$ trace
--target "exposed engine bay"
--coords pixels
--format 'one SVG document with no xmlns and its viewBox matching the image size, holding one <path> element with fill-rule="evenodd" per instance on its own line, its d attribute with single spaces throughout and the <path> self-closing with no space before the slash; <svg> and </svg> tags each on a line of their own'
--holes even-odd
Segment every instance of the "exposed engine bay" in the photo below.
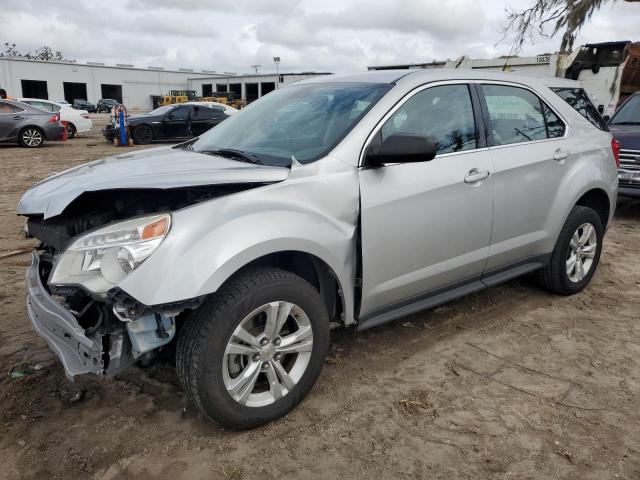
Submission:
<svg viewBox="0 0 640 480">
<path fill-rule="evenodd" d="M 72 353 L 66 356 L 61 353 L 68 375 L 89 372 L 107 376 L 112 375 L 138 360 L 149 361 L 176 335 L 176 317 L 186 310 L 197 308 L 204 299 L 196 298 L 165 305 L 144 305 L 116 287 L 99 294 L 80 285 L 57 285 L 49 283 L 56 263 L 74 239 L 93 230 L 136 217 L 161 212 L 171 212 L 202 202 L 260 186 L 258 183 L 185 187 L 170 189 L 123 189 L 86 192 L 71 202 L 61 215 L 46 219 L 41 215 L 29 215 L 25 229 L 28 236 L 41 240 L 34 256 L 34 262 L 28 274 L 28 284 L 31 298 L 29 307 L 35 311 L 39 308 L 47 310 L 52 308 L 45 296 L 60 304 L 58 328 L 52 327 L 46 332 L 39 332 L 51 343 L 48 336 L 53 336 L 58 344 L 63 341 Z"/>
</svg>

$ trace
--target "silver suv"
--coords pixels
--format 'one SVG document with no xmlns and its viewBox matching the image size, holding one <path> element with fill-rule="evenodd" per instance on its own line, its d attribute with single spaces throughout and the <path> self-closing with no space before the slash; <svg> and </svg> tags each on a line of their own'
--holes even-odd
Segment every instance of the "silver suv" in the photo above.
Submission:
<svg viewBox="0 0 640 480">
<path fill-rule="evenodd" d="M 108 377 L 137 361 L 148 361 L 175 341 L 177 373 L 189 397 L 208 417 L 230 428 L 249 428 L 285 415 L 309 392 L 320 373 L 328 350 L 330 328 L 353 326 L 361 331 L 533 271 L 549 291 L 568 296 L 584 288 L 596 271 L 605 231 L 615 209 L 617 182 L 615 144 L 604 126 L 556 91 L 581 88 L 578 83 L 561 79 L 472 71 L 377 71 L 358 75 L 315 78 L 272 92 L 201 136 L 186 143 L 115 156 L 74 168 L 41 182 L 23 195 L 16 212 L 27 217 L 27 233 L 41 241 L 27 274 L 29 316 L 34 326 L 60 358 L 68 377 L 89 372 Z"/>
</svg>

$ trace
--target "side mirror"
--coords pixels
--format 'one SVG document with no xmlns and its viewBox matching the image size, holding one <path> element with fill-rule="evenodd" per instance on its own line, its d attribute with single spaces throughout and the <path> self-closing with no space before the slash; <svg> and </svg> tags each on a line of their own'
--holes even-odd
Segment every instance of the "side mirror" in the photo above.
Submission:
<svg viewBox="0 0 640 480">
<path fill-rule="evenodd" d="M 372 142 L 367 152 L 366 159 L 368 165 L 375 166 L 379 166 L 388 163 L 408 163 L 429 161 L 435 158 L 437 152 L 434 140 L 430 137 L 408 133 L 397 133 L 391 135 L 381 142 L 377 141 Z"/>
</svg>

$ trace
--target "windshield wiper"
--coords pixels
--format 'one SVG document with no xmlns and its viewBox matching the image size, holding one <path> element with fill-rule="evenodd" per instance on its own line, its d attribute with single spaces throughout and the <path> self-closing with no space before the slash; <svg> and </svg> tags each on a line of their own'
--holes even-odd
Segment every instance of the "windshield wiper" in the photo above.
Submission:
<svg viewBox="0 0 640 480">
<path fill-rule="evenodd" d="M 260 165 L 264 165 L 263 164 L 256 155 L 241 150 L 226 148 L 221 149 L 213 150 L 206 150 L 200 151 L 197 153 L 222 156 L 222 157 L 234 159 Z"/>
<path fill-rule="evenodd" d="M 178 144 L 173 146 L 172 148 L 177 149 L 181 149 L 189 151 L 194 151 L 193 146 L 193 144 L 200 138 L 198 137 L 194 137 L 194 138 Z"/>
<path fill-rule="evenodd" d="M 611 124 L 615 125 L 640 125 L 640 121 L 625 121 L 621 122 L 615 122 Z"/>
</svg>

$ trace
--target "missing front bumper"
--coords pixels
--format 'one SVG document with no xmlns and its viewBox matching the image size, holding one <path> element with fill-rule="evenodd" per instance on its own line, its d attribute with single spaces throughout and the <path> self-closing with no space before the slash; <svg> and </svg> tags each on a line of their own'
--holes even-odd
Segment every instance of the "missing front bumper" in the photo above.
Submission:
<svg viewBox="0 0 640 480">
<path fill-rule="evenodd" d="M 32 263 L 27 272 L 27 305 L 28 315 L 36 330 L 45 340 L 58 357 L 64 368 L 66 376 L 72 380 L 77 375 L 88 373 L 103 375 L 110 373 L 106 370 L 107 362 L 110 371 L 122 364 L 126 357 L 127 348 L 123 343 L 129 339 L 122 336 L 111 336 L 109 351 L 106 356 L 103 347 L 103 337 L 97 334 L 91 338 L 86 336 L 84 331 L 73 314 L 52 298 L 42 283 L 40 276 L 40 257 L 34 252 L 32 256 Z"/>
</svg>

